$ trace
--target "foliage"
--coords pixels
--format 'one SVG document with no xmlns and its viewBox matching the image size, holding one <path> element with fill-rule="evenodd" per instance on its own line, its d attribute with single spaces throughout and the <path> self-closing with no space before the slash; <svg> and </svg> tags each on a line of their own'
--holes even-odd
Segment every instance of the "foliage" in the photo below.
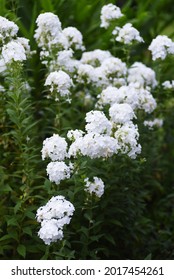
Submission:
<svg viewBox="0 0 174 280">
<path fill-rule="evenodd" d="M 126 16 L 120 22 L 131 22 L 139 31 L 145 41 L 144 45 L 136 45 L 130 50 L 129 65 L 136 61 L 141 61 L 156 71 L 158 81 L 162 82 L 173 79 L 172 67 L 174 60 L 173 56 L 163 61 L 153 62 L 147 48 L 153 39 L 159 34 L 165 34 L 174 40 L 173 25 L 173 6 L 170 0 L 162 1 L 116 1 L 82 0 L 78 1 L 52 0 L 9 0 L 0 0 L 0 15 L 14 21 L 19 27 L 19 35 L 29 39 L 32 50 L 36 50 L 35 54 L 26 62 L 25 67 L 12 67 L 6 76 L 1 75 L 0 80 L 5 88 L 5 93 L 0 91 L 0 192 L 1 196 L 0 209 L 0 259 L 145 259 L 150 255 L 152 259 L 174 259 L 174 228 L 173 224 L 174 212 L 174 175 L 173 171 L 174 141 L 173 113 L 174 101 L 171 91 L 165 91 L 160 87 L 152 93 L 157 100 L 158 108 L 153 112 L 155 118 L 161 116 L 164 120 L 163 128 L 150 130 L 143 125 L 144 113 L 138 112 L 137 122 L 139 129 L 142 152 L 136 159 L 132 160 L 126 155 L 116 155 L 106 160 L 96 159 L 92 160 L 88 157 L 79 158 L 77 164 L 78 173 L 57 185 L 49 181 L 46 172 L 46 167 L 49 161 L 41 159 L 41 150 L 44 139 L 58 133 L 65 138 L 69 129 L 80 129 L 84 130 L 86 113 L 94 108 L 97 90 L 89 87 L 95 100 L 84 104 L 85 89 L 76 85 L 76 90 L 82 93 L 82 97 L 75 95 L 70 104 L 62 102 L 59 107 L 55 101 L 46 98 L 48 91 L 44 88 L 45 78 L 49 71 L 46 66 L 41 63 L 39 56 L 40 51 L 34 38 L 35 24 L 36 19 L 41 12 L 51 12 L 57 14 L 64 27 L 73 26 L 79 29 L 83 35 L 84 43 L 88 51 L 98 49 L 108 50 L 127 62 L 127 58 L 122 46 L 118 47 L 110 40 L 112 28 L 105 30 L 100 28 L 100 12 L 103 5 L 110 3 L 118 5 Z M 54 195 L 63 195 L 75 205 L 75 211 L 70 224 L 66 226 L 63 239 L 48 246 L 38 237 L 39 225 L 35 217 L 38 208 L 46 203 Z M 105 193 L 100 199 L 94 196 L 88 197 L 84 191 L 84 179 L 86 177 L 101 176 L 105 184 Z M 26 88 L 26 80 L 31 86 L 30 92 Z M 78 50 L 75 57 L 80 58 L 81 54 Z"/>
</svg>

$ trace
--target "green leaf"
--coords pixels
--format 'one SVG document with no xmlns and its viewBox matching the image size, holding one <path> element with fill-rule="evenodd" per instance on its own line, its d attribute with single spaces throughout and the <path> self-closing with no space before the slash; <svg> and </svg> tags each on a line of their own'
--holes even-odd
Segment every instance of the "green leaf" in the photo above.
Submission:
<svg viewBox="0 0 174 280">
<path fill-rule="evenodd" d="M 20 254 L 18 255 L 21 255 L 24 259 L 26 255 L 26 247 L 24 245 L 20 244 L 19 244 L 17 248 L 17 252 Z"/>
</svg>

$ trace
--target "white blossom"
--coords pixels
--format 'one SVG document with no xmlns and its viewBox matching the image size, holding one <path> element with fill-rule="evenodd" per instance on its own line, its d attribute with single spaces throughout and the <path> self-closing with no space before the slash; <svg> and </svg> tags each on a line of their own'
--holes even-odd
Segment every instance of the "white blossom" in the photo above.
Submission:
<svg viewBox="0 0 174 280">
<path fill-rule="evenodd" d="M 118 143 L 120 147 L 120 152 L 124 154 L 127 154 L 130 158 L 135 159 L 137 155 L 141 153 L 141 145 L 137 142 L 139 138 L 139 134 L 137 125 L 134 125 L 131 121 L 127 121 L 129 122 L 126 122 L 122 125 L 118 126 L 114 136 L 118 141 Z"/>
<path fill-rule="evenodd" d="M 155 88 L 157 84 L 156 75 L 154 71 L 150 68 L 144 65 L 144 64 L 140 62 L 136 62 L 129 68 L 128 73 L 128 77 L 127 79 L 129 83 L 138 83 L 140 87 L 141 86 L 144 87 L 149 86 L 153 88 Z"/>
<path fill-rule="evenodd" d="M 66 27 L 68 28 L 64 28 L 62 32 L 65 36 L 67 38 L 69 46 L 67 47 L 70 48 L 74 48 L 76 50 L 81 49 L 79 50 L 83 50 L 85 49 L 83 45 L 83 38 L 81 33 L 77 28 L 73 27 Z"/>
<path fill-rule="evenodd" d="M 45 84 L 45 86 L 50 86 L 50 91 L 53 92 L 54 90 L 58 92 L 59 93 L 61 97 L 65 97 L 70 95 L 70 89 L 73 84 L 72 80 L 69 75 L 65 72 L 61 70 L 57 71 L 55 71 L 50 73 L 46 79 Z M 57 98 L 58 100 L 58 97 Z"/>
<path fill-rule="evenodd" d="M 77 138 L 71 145 L 69 149 L 69 156 L 73 157 L 77 157 L 79 155 L 87 156 L 91 158 L 91 159 L 98 158 L 107 158 L 117 153 L 118 148 L 118 144 L 116 139 L 107 135 L 103 135 L 96 133 L 88 133 L 82 137 Z"/>
<path fill-rule="evenodd" d="M 67 134 L 68 139 L 72 141 L 73 141 L 83 136 L 84 132 L 81 130 L 75 129 L 77 130 L 69 130 Z"/>
<path fill-rule="evenodd" d="M 120 8 L 115 5 L 114 5 L 110 3 L 111 4 L 105 5 L 103 6 L 101 10 L 101 17 L 100 15 L 101 22 L 100 27 L 103 27 L 107 29 L 109 26 L 111 22 L 112 21 L 116 19 L 118 19 L 122 17 L 124 15 L 121 12 Z"/>
<path fill-rule="evenodd" d="M 89 178 L 85 178 L 84 180 L 85 184 L 85 191 L 91 194 L 95 194 L 96 196 L 100 198 L 104 193 L 104 183 L 101 178 L 95 177 L 93 177 L 93 182 L 89 181 Z"/>
<path fill-rule="evenodd" d="M 63 237 L 63 226 L 70 223 L 71 219 L 75 209 L 72 203 L 66 200 L 64 196 L 59 195 L 59 196 L 52 197 L 45 205 L 41 207 L 37 210 L 36 217 L 38 222 L 41 223 L 41 228 L 38 233 L 39 237 L 46 243 L 44 244 L 50 245 L 51 242 L 56 242 L 57 240 L 61 240 Z"/>
<path fill-rule="evenodd" d="M 17 34 L 19 28 L 18 27 L 14 22 L 10 21 L 7 19 L 1 16 L 0 17 L 0 43 L 1 41 L 3 45 L 6 41 L 6 39 L 10 39 L 14 38 Z"/>
<path fill-rule="evenodd" d="M 67 155 L 67 142 L 66 142 L 65 138 L 58 136 L 60 135 L 55 134 L 49 138 L 46 138 L 43 142 L 43 147 L 41 151 L 42 153 L 42 160 L 43 160 L 48 157 L 53 161 L 61 161 L 65 159 Z"/>
<path fill-rule="evenodd" d="M 91 111 L 87 113 L 85 119 L 87 124 L 86 124 L 85 128 L 88 134 L 89 133 L 93 132 L 91 133 L 105 134 L 109 135 L 111 134 L 111 130 L 112 126 L 110 121 L 108 120 L 103 112 L 94 110 L 96 111 Z"/>
<path fill-rule="evenodd" d="M 116 104 L 116 103 L 112 105 L 109 110 L 109 114 L 111 118 L 112 121 L 117 124 L 123 124 L 131 120 L 136 117 L 132 108 L 129 104 L 123 103 L 125 104 Z"/>
<path fill-rule="evenodd" d="M 82 56 L 80 62 L 81 60 L 81 63 L 85 64 L 89 64 L 93 66 L 94 67 L 101 66 L 102 62 L 106 59 L 111 57 L 112 56 L 110 52 L 105 50 L 96 49 L 93 51 L 83 52 Z"/>
<path fill-rule="evenodd" d="M 151 51 L 152 55 L 152 58 L 153 60 L 160 59 L 164 60 L 168 54 L 174 54 L 174 42 L 169 38 L 165 35 L 159 35 L 154 39 L 153 39 L 149 47 L 147 48 Z"/>
<path fill-rule="evenodd" d="M 125 44 L 132 44 L 132 43 L 137 41 L 138 42 L 144 42 L 143 38 L 140 35 L 139 31 L 135 28 L 133 27 L 131 23 L 126 23 L 122 28 L 118 27 L 115 28 L 112 33 L 115 37 L 116 35 L 115 39 L 116 41 L 121 42 Z"/>
<path fill-rule="evenodd" d="M 49 175 L 49 180 L 52 182 L 56 183 L 58 185 L 60 182 L 61 181 L 65 179 L 69 179 L 73 168 L 72 169 L 72 165 L 69 165 L 69 166 L 62 161 L 53 161 L 55 162 L 50 162 L 47 166 L 46 170 L 47 172 L 48 177 Z"/>
<path fill-rule="evenodd" d="M 10 41 L 10 42 L 3 46 L 2 49 L 2 59 L 3 59 L 5 64 L 8 65 L 14 62 L 24 62 L 22 61 L 26 60 L 26 54 L 25 50 L 23 46 L 20 42 Z"/>
<path fill-rule="evenodd" d="M 54 14 L 50 12 L 46 12 L 39 15 L 36 21 L 37 27 L 34 37 L 35 38 L 37 42 L 39 47 L 44 47 L 48 46 L 48 43 L 52 44 L 53 43 L 59 42 L 60 38 L 60 34 L 62 31 L 61 27 L 61 23 L 57 15 L 54 15 Z"/>
</svg>

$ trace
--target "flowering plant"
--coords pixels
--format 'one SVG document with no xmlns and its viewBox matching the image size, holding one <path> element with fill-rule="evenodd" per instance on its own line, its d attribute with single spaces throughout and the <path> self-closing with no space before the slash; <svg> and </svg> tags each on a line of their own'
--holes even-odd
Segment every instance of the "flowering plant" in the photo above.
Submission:
<svg viewBox="0 0 174 280">
<path fill-rule="evenodd" d="M 164 192 L 159 165 L 157 158 L 164 147 L 166 134 L 165 125 L 165 111 L 168 106 L 164 101 L 173 89 L 173 79 L 169 72 L 162 76 L 168 58 L 173 59 L 174 43 L 167 35 L 159 35 L 146 41 L 147 36 L 138 30 L 138 24 L 128 20 L 125 9 L 109 3 L 98 9 L 98 23 L 97 28 L 107 39 L 107 47 L 103 47 L 102 43 L 90 48 L 79 29 L 66 23 L 66 28 L 60 16 L 43 4 L 44 10 L 36 16 L 33 22 L 32 35 L 30 39 L 18 36 L 19 29 L 17 23 L 0 16 L 0 68 L 1 82 L 0 89 L 1 107 L 0 111 L 2 135 L 0 142 L 1 156 L 1 174 L 2 212 L 4 216 L 1 233 L 0 242 L 2 248 L 1 255 L 16 258 L 66 259 L 139 258 L 146 258 L 154 247 L 153 254 L 158 257 L 157 245 L 154 238 L 150 238 L 150 244 L 143 254 L 141 248 L 153 231 L 157 232 L 163 225 L 153 224 L 153 213 L 159 218 L 154 209 L 147 211 L 154 197 Z M 131 255 L 127 253 L 129 246 L 136 248 Z M 160 198 L 155 204 L 161 203 Z M 153 171 L 153 166 L 158 166 Z"/>
</svg>

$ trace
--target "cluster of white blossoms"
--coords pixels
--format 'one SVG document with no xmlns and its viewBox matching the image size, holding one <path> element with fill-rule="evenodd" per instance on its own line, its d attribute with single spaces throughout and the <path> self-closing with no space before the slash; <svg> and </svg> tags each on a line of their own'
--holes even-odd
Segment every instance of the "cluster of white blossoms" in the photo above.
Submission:
<svg viewBox="0 0 174 280">
<path fill-rule="evenodd" d="M 106 89 L 102 90 L 101 94 L 98 95 L 98 102 L 96 105 L 97 107 L 102 108 L 106 105 L 120 104 L 125 103 L 129 104 L 132 108 L 134 110 L 140 109 L 145 111 L 147 113 L 152 113 L 155 109 L 157 105 L 156 101 L 148 89 L 140 86 L 139 82 L 137 83 L 130 83 L 129 85 L 118 88 L 111 86 L 107 87 Z"/>
<path fill-rule="evenodd" d="M 1 51 L 0 56 L 0 72 L 4 72 L 7 68 L 10 69 L 13 63 L 19 63 L 24 62 L 31 53 L 28 39 L 21 37 L 17 37 L 18 27 L 15 23 L 8 20 L 7 19 L 0 16 L 0 47 Z"/>
<path fill-rule="evenodd" d="M 133 27 L 131 23 L 126 23 L 122 28 L 118 27 L 115 28 L 112 33 L 115 37 L 116 35 L 115 40 L 117 41 L 126 44 L 132 44 L 134 42 L 144 42 L 143 38 L 140 35 L 139 31 L 135 28 Z"/>
<path fill-rule="evenodd" d="M 174 80 L 170 81 L 166 80 L 168 81 L 163 82 L 162 85 L 164 89 L 174 89 Z"/>
<path fill-rule="evenodd" d="M 43 240 L 46 245 L 50 245 L 52 243 L 50 242 L 55 242 L 58 240 L 62 240 L 63 236 L 63 229 L 64 225 L 69 224 L 73 215 L 75 209 L 72 203 L 66 200 L 64 196 L 58 196 L 52 197 L 47 203 L 45 206 L 40 207 L 37 211 L 36 217 L 38 222 L 41 223 L 41 227 L 38 233 L 39 237 Z"/>
<path fill-rule="evenodd" d="M 60 161 L 64 160 L 67 156 L 67 143 L 65 139 L 65 138 L 58 136 L 60 135 L 55 134 L 54 135 L 50 137 L 45 139 L 43 142 L 43 147 L 41 151 L 42 155 L 42 160 L 43 160 L 48 157 L 53 161 Z"/>
<path fill-rule="evenodd" d="M 63 50 L 68 50 L 72 48 L 76 49 L 75 50 L 79 49 L 84 50 L 83 42 L 83 38 L 81 32 L 74 27 L 68 27 L 64 29 L 62 29 L 61 23 L 57 15 L 54 14 L 50 12 L 45 12 L 47 13 L 40 14 L 36 20 L 37 27 L 35 31 L 35 35 L 34 36 L 38 45 L 41 49 L 41 58 L 43 63 L 47 65 L 50 59 L 49 57 L 53 54 L 57 56 L 57 52 Z"/>
<path fill-rule="evenodd" d="M 59 100 L 59 95 L 62 97 L 68 97 L 67 99 L 69 100 L 69 95 L 71 94 L 70 89 L 73 85 L 72 79 L 70 77 L 67 73 L 61 70 L 57 71 L 55 71 L 50 73 L 46 79 L 45 84 L 45 86 L 50 86 L 50 91 L 55 93 L 55 99 L 56 101 Z"/>
<path fill-rule="evenodd" d="M 67 149 L 68 145 L 65 139 L 66 138 L 61 137 L 57 134 L 54 134 L 54 135 L 50 137 L 45 139 L 43 142 L 43 147 L 41 151 L 42 155 L 42 160 L 46 160 L 44 159 L 49 158 L 52 160 L 47 166 L 46 171 L 50 181 L 56 183 L 58 186 L 62 180 L 70 178 L 71 174 L 73 170 L 73 165 L 70 161 L 69 165 L 68 165 L 63 161 L 69 157 L 68 154 Z"/>
<path fill-rule="evenodd" d="M 168 54 L 174 54 L 174 42 L 169 38 L 165 35 L 159 35 L 154 39 L 153 39 L 148 49 L 150 50 L 152 54 L 152 58 L 153 60 L 160 59 L 164 60 Z"/>
<path fill-rule="evenodd" d="M 87 132 L 88 133 L 92 133 L 105 134 L 110 135 L 111 133 L 112 124 L 111 123 L 106 117 L 104 113 L 100 111 L 91 111 L 86 114 L 86 118 L 85 119 L 87 124 L 86 124 L 85 128 Z"/>
<path fill-rule="evenodd" d="M 101 19 L 101 23 L 100 27 L 103 27 L 107 29 L 112 21 L 116 19 L 118 19 L 122 17 L 124 15 L 121 12 L 120 8 L 115 5 L 111 4 L 107 4 L 109 5 L 105 5 L 102 7 L 100 19 Z"/>
<path fill-rule="evenodd" d="M 93 194 L 98 197 L 100 198 L 104 193 L 104 189 L 105 187 L 104 183 L 101 178 L 95 177 L 93 177 L 93 182 L 89 181 L 89 178 L 85 178 L 84 183 L 85 181 L 85 191 L 91 194 L 91 195 Z"/>
<path fill-rule="evenodd" d="M 16 36 L 19 28 L 18 27 L 14 22 L 10 21 L 7 19 L 1 16 L 0 17 L 0 45 L 6 43 L 6 40 L 10 40 Z"/>
<path fill-rule="evenodd" d="M 154 71 L 149 67 L 140 62 L 136 62 L 131 65 L 131 66 L 128 70 L 128 75 L 127 79 L 128 83 L 138 83 L 136 84 L 140 87 L 147 87 L 147 86 L 151 88 L 155 88 L 157 85 L 156 75 Z"/>
<path fill-rule="evenodd" d="M 159 128 L 163 126 L 163 119 L 156 118 L 153 120 L 146 120 L 144 121 L 144 125 L 148 127 L 148 128 L 152 130 L 155 126 L 156 127 Z"/>
</svg>

